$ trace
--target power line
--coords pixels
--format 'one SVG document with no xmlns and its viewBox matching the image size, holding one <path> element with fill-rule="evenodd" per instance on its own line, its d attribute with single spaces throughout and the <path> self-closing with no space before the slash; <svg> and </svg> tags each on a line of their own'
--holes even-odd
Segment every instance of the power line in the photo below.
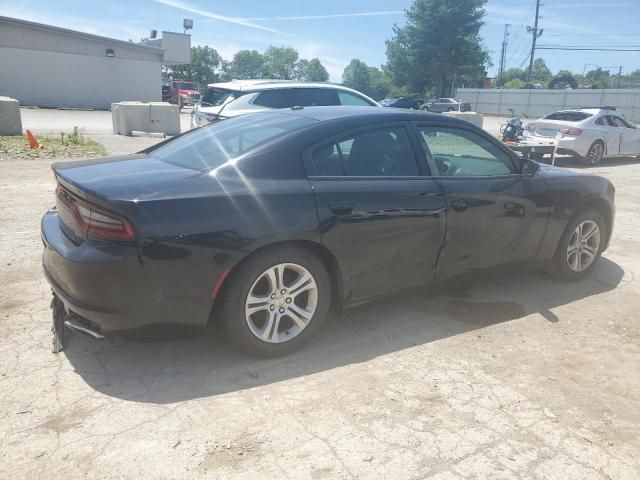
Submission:
<svg viewBox="0 0 640 480">
<path fill-rule="evenodd" d="M 580 47 L 556 47 L 538 46 L 537 49 L 542 50 L 553 50 L 576 51 L 594 51 L 617 52 L 640 52 L 640 48 L 630 48 L 626 49 L 616 48 L 604 48 L 590 47 L 586 48 Z"/>
</svg>

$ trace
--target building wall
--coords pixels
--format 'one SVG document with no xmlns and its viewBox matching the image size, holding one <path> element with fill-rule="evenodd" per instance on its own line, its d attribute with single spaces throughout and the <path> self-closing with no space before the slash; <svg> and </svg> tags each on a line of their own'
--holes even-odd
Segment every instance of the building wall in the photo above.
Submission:
<svg viewBox="0 0 640 480">
<path fill-rule="evenodd" d="M 588 89 L 566 90 L 526 89 L 470 89 L 462 88 L 457 90 L 456 97 L 470 103 L 473 110 L 479 113 L 489 114 L 508 115 L 507 109 L 511 108 L 515 110 L 517 114 L 523 113 L 530 117 L 540 117 L 561 109 L 585 106 L 615 106 L 618 111 L 633 121 L 640 121 L 640 89 Z"/>
<path fill-rule="evenodd" d="M 33 105 L 43 107 L 86 108 L 109 109 L 111 103 L 127 100 L 152 101 L 161 101 L 161 65 L 159 61 L 125 58 L 120 58 L 115 47 L 116 57 L 106 57 L 103 48 L 101 57 L 82 54 L 0 47 L 0 96 L 8 96 L 18 99 L 21 105 Z"/>
</svg>

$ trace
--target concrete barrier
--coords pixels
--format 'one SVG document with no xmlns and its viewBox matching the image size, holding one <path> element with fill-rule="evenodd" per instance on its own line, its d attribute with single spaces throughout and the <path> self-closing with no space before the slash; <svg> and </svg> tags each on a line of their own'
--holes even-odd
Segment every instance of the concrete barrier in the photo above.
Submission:
<svg viewBox="0 0 640 480">
<path fill-rule="evenodd" d="M 22 135 L 21 113 L 20 113 L 19 102 L 15 99 L 8 97 L 4 97 L 0 96 L 0 136 L 7 136 Z"/>
<path fill-rule="evenodd" d="M 484 115 L 474 112 L 460 112 L 452 111 L 450 112 L 443 112 L 443 114 L 449 116 L 453 117 L 470 122 L 479 127 L 479 128 L 483 128 L 483 123 Z"/>
<path fill-rule="evenodd" d="M 163 102 L 152 102 L 148 103 L 140 102 L 120 102 L 111 104 L 113 132 L 116 134 L 131 136 L 133 132 L 160 133 L 166 135 L 176 135 L 180 133 L 180 116 L 178 106 Z"/>
</svg>

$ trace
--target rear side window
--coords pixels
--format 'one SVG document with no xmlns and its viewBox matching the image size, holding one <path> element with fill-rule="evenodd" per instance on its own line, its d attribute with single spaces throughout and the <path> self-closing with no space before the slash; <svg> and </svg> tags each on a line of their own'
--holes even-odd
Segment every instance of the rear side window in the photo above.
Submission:
<svg viewBox="0 0 640 480">
<path fill-rule="evenodd" d="M 294 105 L 306 107 L 315 106 L 332 106 L 339 105 L 340 103 L 337 93 L 334 89 L 324 88 L 298 88 L 291 91 L 294 93 Z"/>
<path fill-rule="evenodd" d="M 562 111 L 560 112 L 556 112 L 546 116 L 545 119 L 551 120 L 555 120 L 571 122 L 579 122 L 591 117 L 593 115 L 588 113 L 577 111 Z"/>
<path fill-rule="evenodd" d="M 605 117 L 599 117 L 594 123 L 597 125 L 604 126 L 606 125 L 605 121 Z"/>
<path fill-rule="evenodd" d="M 307 117 L 270 112 L 235 117 L 203 128 L 194 130 L 167 143 L 150 152 L 150 156 L 156 159 L 182 167 L 197 170 L 204 170 L 217 167 L 247 152 L 256 146 L 317 122 Z"/>
<path fill-rule="evenodd" d="M 209 87 L 207 90 L 201 100 L 203 104 L 208 104 L 204 106 L 219 106 L 225 103 L 229 99 L 237 98 L 241 95 L 237 92 L 229 90 Z"/>
<path fill-rule="evenodd" d="M 313 152 L 312 158 L 316 176 L 348 176 L 361 177 L 418 176 L 419 172 L 416 160 L 407 133 L 403 127 L 388 127 L 359 133 L 345 138 L 339 141 L 320 148 Z"/>
<path fill-rule="evenodd" d="M 290 89 L 278 89 L 274 90 L 268 90 L 260 93 L 253 102 L 253 104 L 276 109 L 289 108 L 295 105 L 294 101 L 294 97 Z"/>
<path fill-rule="evenodd" d="M 371 106 L 374 105 L 363 98 L 348 92 L 338 91 L 338 95 L 341 105 L 360 106 Z"/>
</svg>

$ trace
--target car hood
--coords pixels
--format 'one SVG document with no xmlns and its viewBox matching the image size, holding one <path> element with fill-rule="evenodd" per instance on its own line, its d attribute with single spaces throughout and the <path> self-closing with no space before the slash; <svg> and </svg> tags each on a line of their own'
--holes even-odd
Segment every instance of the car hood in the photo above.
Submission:
<svg viewBox="0 0 640 480">
<path fill-rule="evenodd" d="M 561 176 L 577 176 L 575 175 L 586 176 L 590 174 L 582 173 L 583 172 L 577 173 L 571 170 L 542 163 L 534 162 L 539 165 L 538 174 L 542 176 L 554 177 Z"/>
</svg>

